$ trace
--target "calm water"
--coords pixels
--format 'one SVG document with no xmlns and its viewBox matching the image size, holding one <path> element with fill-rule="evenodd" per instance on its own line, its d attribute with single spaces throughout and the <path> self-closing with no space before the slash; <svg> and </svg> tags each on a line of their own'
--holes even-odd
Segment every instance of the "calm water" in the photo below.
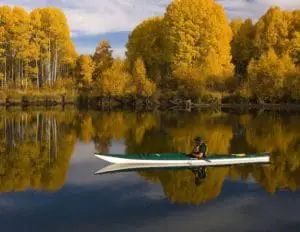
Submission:
<svg viewBox="0 0 300 232">
<path fill-rule="evenodd" d="M 0 231 L 155 231 L 286 231 L 300 231 L 300 225 L 300 114 L 295 113 L 255 112 L 243 114 L 203 110 L 199 112 L 190 113 L 182 112 L 148 113 L 79 111 L 75 109 L 57 110 L 0 111 Z M 272 164 L 267 166 L 257 165 L 211 168 L 207 169 L 207 177 L 201 185 L 195 185 L 195 174 L 189 170 L 159 170 L 109 174 L 100 176 L 93 174 L 108 164 L 95 158 L 92 152 L 127 153 L 170 152 L 190 152 L 192 139 L 198 135 L 204 137 L 208 145 L 209 153 L 255 152 L 268 151 L 273 152 Z"/>
</svg>

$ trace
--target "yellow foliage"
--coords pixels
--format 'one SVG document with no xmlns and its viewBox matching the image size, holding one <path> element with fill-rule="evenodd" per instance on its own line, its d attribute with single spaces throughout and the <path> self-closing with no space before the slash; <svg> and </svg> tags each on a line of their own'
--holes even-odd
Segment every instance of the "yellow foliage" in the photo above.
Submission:
<svg viewBox="0 0 300 232">
<path fill-rule="evenodd" d="M 252 60 L 249 65 L 248 70 L 249 85 L 252 91 L 253 95 L 263 101 L 271 101 L 280 99 L 284 93 L 283 86 L 284 88 L 284 82 L 288 74 L 295 71 L 295 67 L 291 59 L 287 54 L 282 57 L 280 59 L 272 49 L 266 53 L 261 56 L 259 60 Z"/>
<path fill-rule="evenodd" d="M 203 67 L 208 75 L 216 76 L 222 76 L 225 69 L 232 72 L 233 67 L 231 63 L 230 46 L 230 42 L 232 38 L 232 32 L 223 8 L 218 4 L 211 0 L 174 0 L 167 8 L 164 19 L 164 28 L 166 35 L 167 57 L 173 68 L 178 67 L 183 64 L 195 67 Z M 208 69 L 213 65 L 215 65 L 213 69 Z"/>
<path fill-rule="evenodd" d="M 238 19 L 234 19 L 230 22 L 230 26 L 232 30 L 233 34 L 233 40 L 236 37 L 239 32 L 240 29 L 244 22 L 241 18 L 236 18 Z"/>
<path fill-rule="evenodd" d="M 76 73 L 77 85 L 79 89 L 89 89 L 91 86 L 92 81 L 92 77 L 94 70 L 94 64 L 92 58 L 88 55 L 80 55 L 77 61 L 76 68 Z"/>
<path fill-rule="evenodd" d="M 1 37 L 0 38 L 0 53 L 6 52 L 3 59 L 0 54 L 0 69 L 6 69 L 7 73 L 6 78 L 8 83 L 14 87 L 20 87 L 27 88 L 35 84 L 38 89 L 47 83 L 49 86 L 53 87 L 58 78 L 58 73 L 64 77 L 68 76 L 71 72 L 75 62 L 77 55 L 75 51 L 74 45 L 71 39 L 66 17 L 62 11 L 54 7 L 50 7 L 35 9 L 29 14 L 26 10 L 20 7 L 9 7 L 5 6 L 0 8 L 0 34 L 4 30 L 5 46 L 2 46 Z"/>
<path fill-rule="evenodd" d="M 231 43 L 231 49 L 233 60 L 234 65 L 235 63 L 235 70 L 236 74 L 238 74 L 245 75 L 247 71 L 247 67 L 249 63 L 255 52 L 254 49 L 253 41 L 254 37 L 254 26 L 251 19 L 247 19 L 241 24 L 234 37 Z"/>
<path fill-rule="evenodd" d="M 276 54 L 280 56 L 284 54 L 288 54 L 291 55 L 291 53 L 294 48 L 295 44 L 292 44 L 296 41 L 292 41 L 293 36 L 297 31 L 294 26 L 297 20 L 295 16 L 293 19 L 293 13 L 289 11 L 283 11 L 278 7 L 271 7 L 266 13 L 266 14 L 261 17 L 255 26 L 255 36 L 254 43 L 256 50 L 256 55 L 260 55 L 266 52 L 270 49 L 273 49 L 276 53 Z"/>
<path fill-rule="evenodd" d="M 300 172 L 299 151 L 300 147 L 297 145 L 300 138 L 298 134 L 299 126 L 298 120 L 300 119 L 298 115 L 289 117 L 284 119 L 278 115 L 273 113 L 271 114 L 263 114 L 257 117 L 248 118 L 248 120 L 243 122 L 245 128 L 247 128 L 246 133 L 247 142 L 258 151 L 266 151 L 272 153 L 271 162 L 271 166 L 263 167 L 256 166 L 242 169 L 236 167 L 232 169 L 239 171 L 240 175 L 247 176 L 250 172 L 254 178 L 266 188 L 266 190 L 273 193 L 279 188 L 287 188 L 293 191 L 300 187 L 299 170 Z"/>
<path fill-rule="evenodd" d="M 126 70 L 124 63 L 122 60 L 117 59 L 113 62 L 112 66 L 105 71 L 103 73 L 100 79 L 97 84 L 102 96 L 106 96 L 121 97 L 125 96 L 128 92 L 129 90 L 129 86 L 130 76 Z"/>
<path fill-rule="evenodd" d="M 176 84 L 173 89 L 178 92 L 178 96 L 188 99 L 195 98 L 199 97 L 204 88 L 204 81 L 203 76 L 200 69 L 185 65 L 181 65 L 173 71 L 173 77 Z"/>
<path fill-rule="evenodd" d="M 113 64 L 112 52 L 111 47 L 108 41 L 106 40 L 101 40 L 97 46 L 95 52 L 93 56 L 93 60 L 95 64 L 95 68 L 93 76 L 95 77 L 93 78 L 97 80 L 101 77 L 102 73 L 112 66 Z"/>
<path fill-rule="evenodd" d="M 292 99 L 295 100 L 299 101 L 300 99 L 300 71 L 298 67 L 294 72 L 291 72 L 287 74 L 287 76 L 286 80 L 284 84 L 285 84 L 285 90 L 287 95 L 290 96 L 291 96 Z"/>
<path fill-rule="evenodd" d="M 140 58 L 144 61 L 148 76 L 156 82 L 159 82 L 161 76 L 166 68 L 165 59 L 166 61 L 166 55 L 164 51 L 165 47 L 164 40 L 164 32 L 162 29 L 163 21 L 163 17 L 153 17 L 145 20 L 141 23 L 130 33 L 128 41 L 126 45 L 127 50 L 126 55 L 128 59 L 129 63 L 129 69 L 132 70 L 137 59 Z"/>
<path fill-rule="evenodd" d="M 144 63 L 142 59 L 138 58 L 135 62 L 134 64 L 132 78 L 133 76 L 133 79 L 134 93 L 139 96 L 145 97 L 149 97 L 153 95 L 156 89 L 156 85 L 151 80 L 147 79 L 147 76 L 145 67 Z"/>
<path fill-rule="evenodd" d="M 2 112 L 4 123 L 6 126 L 0 128 L 1 137 L 0 142 L 1 146 L 0 153 L 0 192 L 9 192 L 24 191 L 30 189 L 39 190 L 56 191 L 63 186 L 66 176 L 71 155 L 76 141 L 76 137 L 70 129 L 74 121 L 67 122 L 65 117 L 63 123 L 58 122 L 59 115 L 50 112 L 44 113 L 37 112 L 31 113 L 22 113 Z M 73 137 L 69 140 L 66 140 L 65 137 Z M 10 133 L 6 128 L 11 128 Z M 12 125 L 20 125 L 17 127 Z"/>
<path fill-rule="evenodd" d="M 228 168 L 210 168 L 207 170 L 208 176 L 200 186 L 195 185 L 195 176 L 191 170 L 175 171 L 158 171 L 154 173 L 145 171 L 146 172 L 140 172 L 140 175 L 146 179 L 157 183 L 158 181 L 162 185 L 164 193 L 168 198 L 170 202 L 178 204 L 188 204 L 197 205 L 206 203 L 212 200 L 218 196 L 221 192 L 225 177 L 228 173 Z"/>
</svg>

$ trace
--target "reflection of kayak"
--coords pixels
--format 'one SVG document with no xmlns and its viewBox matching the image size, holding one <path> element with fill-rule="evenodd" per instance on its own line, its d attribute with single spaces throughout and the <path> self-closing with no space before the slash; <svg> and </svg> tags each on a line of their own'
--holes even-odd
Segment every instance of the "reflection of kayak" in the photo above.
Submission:
<svg viewBox="0 0 300 232">
<path fill-rule="evenodd" d="M 177 166 L 165 164 L 132 164 L 128 163 L 128 164 L 123 163 L 120 163 L 116 164 L 112 164 L 101 169 L 94 173 L 96 174 L 94 175 L 111 173 L 120 172 L 131 172 L 138 171 L 157 170 L 184 170 L 188 168 L 188 167 Z"/>
<path fill-rule="evenodd" d="M 208 155 L 205 159 L 200 159 L 192 158 L 183 153 L 157 154 L 128 154 L 124 155 L 116 154 L 110 154 L 108 155 L 95 153 L 95 156 L 110 163 L 121 164 L 149 164 L 166 165 L 175 167 L 180 166 L 180 167 L 199 166 L 214 166 L 231 165 L 238 164 L 261 163 L 270 163 L 270 157 L 268 153 L 256 154 L 241 154 L 219 155 Z"/>
</svg>

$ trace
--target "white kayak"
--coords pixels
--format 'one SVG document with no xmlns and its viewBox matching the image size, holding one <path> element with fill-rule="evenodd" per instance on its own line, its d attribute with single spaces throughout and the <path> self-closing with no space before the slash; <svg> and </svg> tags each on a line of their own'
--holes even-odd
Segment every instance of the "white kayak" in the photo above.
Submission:
<svg viewBox="0 0 300 232">
<path fill-rule="evenodd" d="M 252 154 L 236 154 L 214 155 L 209 155 L 205 158 L 202 159 L 192 158 L 187 155 L 183 153 L 179 153 L 161 154 L 160 153 L 154 154 L 130 154 L 126 155 L 116 154 L 117 155 L 109 154 L 107 155 L 103 154 L 99 154 L 95 153 L 95 156 L 98 158 L 114 164 L 137 164 L 160 165 L 165 165 L 168 167 L 180 167 L 203 166 L 219 166 L 230 165 L 245 164 L 266 163 L 270 163 L 270 156 L 268 153 Z"/>
</svg>

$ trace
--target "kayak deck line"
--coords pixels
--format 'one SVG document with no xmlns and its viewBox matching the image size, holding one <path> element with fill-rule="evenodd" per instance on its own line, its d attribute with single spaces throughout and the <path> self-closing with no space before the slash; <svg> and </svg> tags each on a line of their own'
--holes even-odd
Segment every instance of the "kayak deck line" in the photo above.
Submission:
<svg viewBox="0 0 300 232">
<path fill-rule="evenodd" d="M 93 153 L 98 158 L 104 160 L 110 163 L 119 164 L 153 164 L 183 166 L 212 166 L 229 165 L 240 164 L 263 163 L 270 163 L 270 157 L 268 153 L 246 154 L 247 153 L 241 154 L 219 155 L 208 155 L 207 157 L 200 159 L 196 158 L 192 158 L 183 153 L 147 154 L 130 154 L 126 155 L 114 154 L 105 155 L 107 154 Z"/>
</svg>

